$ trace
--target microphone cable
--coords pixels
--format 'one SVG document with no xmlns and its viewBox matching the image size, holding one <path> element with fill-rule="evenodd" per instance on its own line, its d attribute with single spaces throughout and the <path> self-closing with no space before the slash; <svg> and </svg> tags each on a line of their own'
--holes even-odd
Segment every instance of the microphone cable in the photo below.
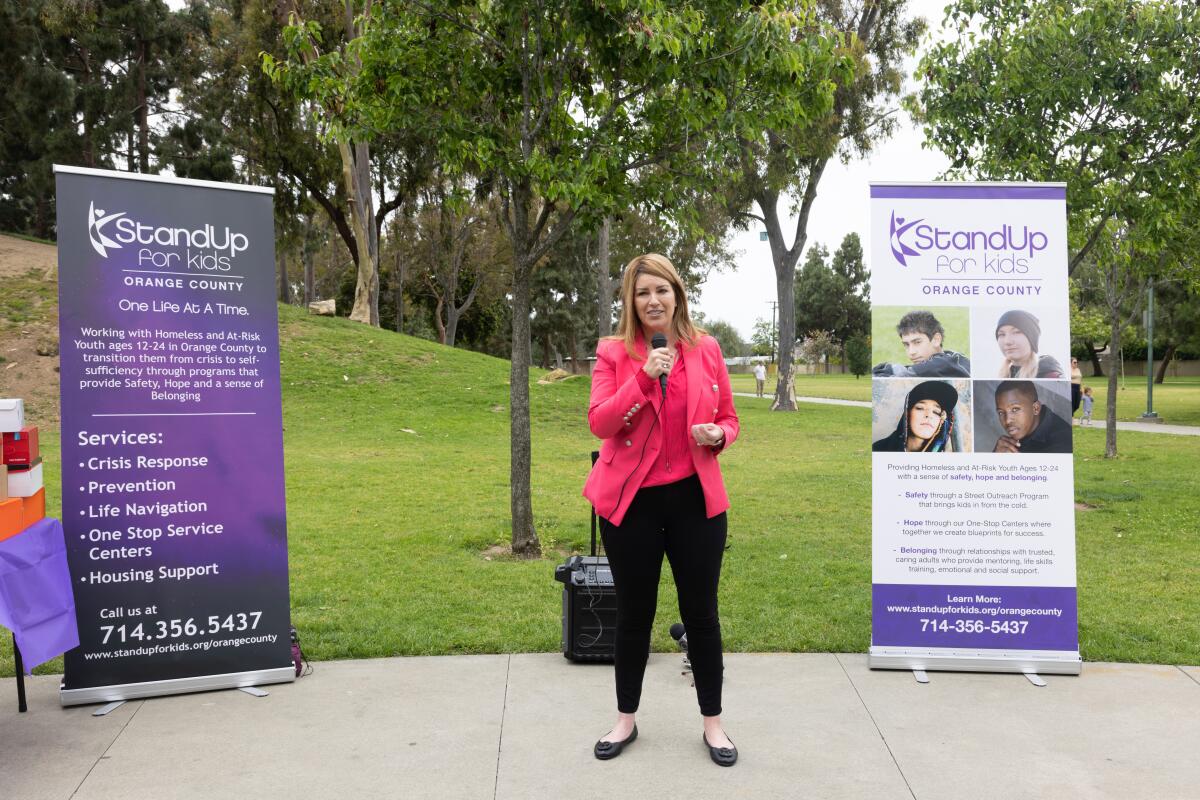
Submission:
<svg viewBox="0 0 1200 800">
<path fill-rule="evenodd" d="M 634 468 L 628 474 L 623 483 L 616 503 L 613 509 L 613 515 L 619 509 L 624 492 L 629 480 L 638 470 L 643 462 L 646 449 L 651 435 L 655 426 L 658 422 L 661 411 L 656 409 L 652 422 L 642 446 L 638 461 Z M 665 396 L 661 405 L 665 408 Z"/>
<path fill-rule="evenodd" d="M 597 645 L 604 634 L 604 623 L 596 608 L 602 596 L 596 593 L 593 586 L 585 580 L 587 587 L 586 595 L 589 601 L 584 610 L 590 612 L 597 624 L 597 633 L 585 644 L 581 635 L 580 640 L 581 646 L 590 647 Z M 620 505 L 624 492 L 629 480 L 638 470 L 643 462 L 648 441 L 659 418 L 659 411 L 655 409 L 655 414 L 650 427 L 647 432 L 637 464 L 627 475 L 623 483 L 612 513 L 615 514 Z M 601 534 L 605 523 L 612 524 L 607 518 L 601 517 L 599 522 L 601 526 Z M 600 552 L 604 552 L 604 542 L 602 534 L 599 543 Z"/>
</svg>

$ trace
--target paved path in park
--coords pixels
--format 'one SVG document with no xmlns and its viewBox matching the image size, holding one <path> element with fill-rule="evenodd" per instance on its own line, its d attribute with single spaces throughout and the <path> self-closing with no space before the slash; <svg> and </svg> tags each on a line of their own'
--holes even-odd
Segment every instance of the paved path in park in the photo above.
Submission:
<svg viewBox="0 0 1200 800">
<path fill-rule="evenodd" d="M 740 752 L 740 763 L 727 770 L 712 764 L 703 745 L 694 694 L 677 654 L 654 654 L 648 666 L 637 740 L 615 761 L 598 762 L 590 750 L 615 717 L 611 666 L 571 664 L 555 653 L 383 659 L 318 663 L 313 673 L 260 699 L 235 690 L 131 701 L 105 717 L 91 717 L 94 707 L 59 708 L 56 676 L 30 679 L 30 712 L 17 715 L 11 680 L 0 681 L 0 797 L 27 800 L 229 799 L 263 797 L 536 800 L 543 798 L 795 798 L 895 800 L 1009 800 L 1027 798 L 1194 800 L 1200 785 L 1200 667 L 1088 663 L 1080 676 L 1045 676 L 1046 687 L 1036 687 L 1019 674 L 930 673 L 931 682 L 921 686 L 908 671 L 870 671 L 862 654 L 731 654 L 726 657 L 725 723 Z"/>
<path fill-rule="evenodd" d="M 1162 423 L 1148 423 L 1133 421 L 1117 421 L 1117 430 L 1195 436 L 1200 436 L 1200 426 L 1173 425 Z M 867 401 L 860 401 L 803 396 L 797 396 L 797 402 L 870 408 L 872 404 Z M 734 396 L 739 397 L 758 398 L 754 393 L 741 393 L 735 392 Z M 1104 421 L 1095 420 L 1093 427 L 1104 428 Z"/>
</svg>

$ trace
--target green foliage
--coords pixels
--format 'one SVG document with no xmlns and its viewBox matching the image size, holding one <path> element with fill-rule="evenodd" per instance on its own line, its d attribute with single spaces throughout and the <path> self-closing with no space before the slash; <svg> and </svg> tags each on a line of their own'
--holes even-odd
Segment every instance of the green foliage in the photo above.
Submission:
<svg viewBox="0 0 1200 800">
<path fill-rule="evenodd" d="M 1107 324 L 1109 350 L 1120 352 L 1122 329 L 1134 320 L 1137 287 L 1149 277 L 1178 276 L 1191 283 L 1200 282 L 1193 260 L 1200 198 L 1193 189 L 1200 180 L 1200 116 L 1196 100 L 1200 93 L 1200 17 L 1191 3 L 1162 0 L 1079 0 L 1068 9 L 1058 0 L 959 0 L 947 7 L 945 24 L 955 36 L 929 50 L 918 69 L 925 82 L 909 107 L 924 121 L 927 140 L 950 157 L 953 174 L 996 180 L 1064 181 L 1067 185 L 1070 258 L 1068 274 L 1092 260 L 1103 283 L 1099 293 Z M 1116 456 L 1116 428 L 1108 427 L 1108 456 Z M 1116 408 L 1110 403 L 1106 414 L 1112 422 Z"/>
<path fill-rule="evenodd" d="M 751 342 L 751 354 L 757 356 L 771 355 L 774 351 L 775 345 L 775 327 L 770 321 L 760 318 L 755 321 Z"/>
<path fill-rule="evenodd" d="M 816 329 L 807 332 L 798 345 L 798 354 L 800 359 L 810 365 L 815 366 L 825 362 L 827 372 L 828 371 L 829 361 L 838 351 L 838 345 L 830 331 Z"/>
<path fill-rule="evenodd" d="M 864 264 L 861 243 L 856 233 L 849 233 L 830 260 L 827 249 L 818 243 L 809 248 L 803 266 L 797 271 L 795 289 L 796 327 L 797 331 L 828 330 L 838 342 L 844 343 L 854 336 L 866 334 L 870 326 L 869 275 Z"/>
<path fill-rule="evenodd" d="M 55 223 L 53 163 L 148 172 L 161 134 L 154 121 L 164 110 L 177 79 L 184 42 L 204 26 L 204 12 L 198 5 L 174 11 L 158 0 L 129 0 L 120 3 L 67 0 L 0 1 L 0 30 L 5 31 L 0 50 L 0 69 L 6 77 L 0 88 L 0 107 L 5 109 L 0 134 L 0 227 L 23 231 L 44 238 L 52 237 Z"/>
<path fill-rule="evenodd" d="M 627 208 L 649 204 L 684 227 L 696 223 L 696 205 L 681 201 L 721 186 L 721 171 L 743 136 L 758 137 L 765 127 L 811 116 L 829 108 L 833 88 L 829 77 L 838 67 L 832 40 L 813 24 L 809 6 L 757 5 L 741 0 L 706 0 L 680 5 L 659 0 L 635 0 L 610 7 L 583 0 L 548 0 L 534 5 L 516 0 L 428 4 L 415 1 L 370 6 L 357 25 L 362 34 L 341 49 L 322 46 L 323 26 L 315 20 L 297 21 L 285 31 L 286 60 L 263 54 L 264 70 L 295 97 L 317 103 L 330 117 L 327 135 L 340 141 L 364 141 L 379 135 L 428 137 L 440 165 L 450 176 L 473 176 L 495 197 L 512 251 L 512 527 L 514 550 L 534 554 L 538 547 L 529 497 L 528 369 L 533 273 L 577 218 L 588 227 Z"/>
<path fill-rule="evenodd" d="M 724 357 L 729 358 L 750 355 L 750 348 L 742 339 L 735 327 L 731 324 L 723 320 L 704 320 L 702 325 L 709 335 L 713 336 L 719 344 Z"/>
<path fill-rule="evenodd" d="M 812 330 L 832 330 L 836 313 L 834 307 L 837 282 L 834 274 L 828 265 L 828 250 L 821 243 L 814 243 L 808 250 L 803 264 L 796 274 L 795 287 L 795 308 L 796 330 L 802 334 Z"/>
<path fill-rule="evenodd" d="M 930 49 L 917 70 L 924 83 L 909 105 L 922 121 L 928 142 L 949 156 L 954 174 L 997 180 L 1065 181 L 1067 185 L 1072 272 L 1105 235 L 1108 221 L 1115 220 L 1138 237 L 1140 253 L 1155 255 L 1174 246 L 1194 225 L 1200 157 L 1197 151 L 1200 44 L 1200 17 L 1189 4 L 1164 0 L 1079 0 L 1068 10 L 1057 0 L 959 0 L 948 6 L 944 25 L 953 35 Z"/>
<path fill-rule="evenodd" d="M 714 186 L 710 170 L 698 169 L 697 155 L 710 164 L 709 149 L 732 146 L 732 134 L 761 132 L 763 124 L 810 117 L 831 102 L 832 41 L 816 32 L 808 9 L 717 0 L 681 5 L 645 0 L 607 7 L 569 0 L 530 5 L 514 1 L 441 4 L 436 12 L 417 2 L 385 4 L 352 49 L 363 65 L 357 75 L 341 69 L 344 56 L 333 50 L 314 52 L 308 42 L 319 41 L 324 28 L 314 20 L 286 32 L 289 61 L 264 57 L 267 71 L 296 92 L 340 109 L 330 128 L 374 132 L 433 128 L 439 159 L 447 168 L 528 186 L 532 194 L 595 218 L 620 211 L 647 197 L 670 204 L 686 191 L 688 180 Z M 648 170 L 643 168 L 667 162 L 678 169 Z"/>
<path fill-rule="evenodd" d="M 871 368 L 871 347 L 867 336 L 857 335 L 846 342 L 846 354 L 850 371 L 857 377 L 867 374 Z"/>
<path fill-rule="evenodd" d="M 866 331 L 866 299 L 857 308 L 857 322 L 848 318 L 828 320 L 823 316 L 838 316 L 814 305 L 808 295 L 797 295 L 795 267 L 807 243 L 807 225 L 828 160 L 839 155 L 843 161 L 868 152 L 876 143 L 890 136 L 895 124 L 892 105 L 901 91 L 903 59 L 914 51 L 925 26 L 922 19 L 906 18 L 907 0 L 819 0 L 815 4 L 816 22 L 837 34 L 837 68 L 829 76 L 835 87 L 830 103 L 808 115 L 787 117 L 782 124 L 771 120 L 760 134 L 742 136 L 736 159 L 736 177 L 723 190 L 730 208 L 741 225 L 761 224 L 765 227 L 776 278 L 779 340 L 786 345 L 780 356 L 780 368 L 790 369 L 791 344 L 802 332 L 815 328 L 835 330 L 843 342 L 853 330 Z M 793 232 L 786 231 L 779 207 L 781 195 L 792 199 L 792 213 L 797 216 Z M 777 409 L 792 410 L 792 403 L 780 390 Z M 820 291 L 821 275 L 811 274 L 813 284 L 804 291 Z"/>
</svg>

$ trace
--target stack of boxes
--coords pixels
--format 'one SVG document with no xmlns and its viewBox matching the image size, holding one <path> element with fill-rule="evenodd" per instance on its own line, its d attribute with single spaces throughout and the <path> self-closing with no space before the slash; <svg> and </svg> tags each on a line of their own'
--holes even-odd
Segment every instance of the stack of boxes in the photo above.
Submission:
<svg viewBox="0 0 1200 800">
<path fill-rule="evenodd" d="M 26 427 L 24 419 L 23 401 L 18 399 L 0 399 L 0 436 L 2 440 L 0 451 L 0 541 L 14 536 L 45 517 L 45 492 L 43 482 L 42 460 L 39 451 L 37 427 Z"/>
</svg>

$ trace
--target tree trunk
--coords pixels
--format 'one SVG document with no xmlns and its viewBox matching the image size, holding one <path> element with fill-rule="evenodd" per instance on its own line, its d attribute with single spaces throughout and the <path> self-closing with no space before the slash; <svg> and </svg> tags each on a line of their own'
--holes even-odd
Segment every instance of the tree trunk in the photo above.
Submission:
<svg viewBox="0 0 1200 800">
<path fill-rule="evenodd" d="M 596 269 L 598 306 L 597 316 L 598 328 L 598 337 L 602 339 L 612 334 L 612 280 L 610 276 L 610 247 L 611 221 L 610 217 L 605 217 L 599 232 L 598 257 Z"/>
<path fill-rule="evenodd" d="M 303 278 L 303 288 L 304 304 L 306 308 L 314 299 L 314 293 L 315 271 L 314 258 L 315 254 L 306 241 L 306 245 L 302 255 L 304 273 Z"/>
<path fill-rule="evenodd" d="M 1109 360 L 1109 368 L 1106 404 L 1106 415 L 1105 459 L 1117 457 L 1116 418 L 1118 379 L 1121 363 L 1121 331 L 1120 296 L 1117 286 L 1118 270 L 1117 258 L 1113 258 L 1109 269 L 1108 284 L 1106 288 L 1110 319 Z"/>
<path fill-rule="evenodd" d="M 457 327 L 460 317 L 460 311 L 452 301 L 447 307 L 446 312 L 446 339 L 445 344 L 454 348 L 456 341 Z"/>
<path fill-rule="evenodd" d="M 526 263 L 527 251 L 523 242 L 514 242 L 515 267 L 513 276 L 512 307 L 512 331 L 510 377 L 510 419 L 511 459 L 510 470 L 512 538 L 512 552 L 516 555 L 532 558 L 541 556 L 540 543 L 535 531 L 531 501 L 530 483 L 531 477 L 531 435 L 529 389 L 529 366 L 531 353 L 530 332 L 530 315 L 532 264 Z M 520 221 L 522 234 L 529 229 Z"/>
<path fill-rule="evenodd" d="M 396 257 L 394 287 L 396 314 L 396 332 L 403 333 L 404 310 L 403 295 L 403 290 L 405 266 L 401 251 L 397 248 Z"/>
<path fill-rule="evenodd" d="M 1090 359 L 1093 366 L 1093 376 L 1098 377 L 1103 377 L 1105 373 L 1103 369 L 1102 362 L 1099 356 L 1099 352 L 1091 341 L 1085 341 L 1085 344 L 1088 349 Z"/>
<path fill-rule="evenodd" d="M 580 368 L 582 361 L 578 347 L 578 337 L 572 325 L 568 340 L 569 356 L 571 359 L 571 370 L 572 374 L 579 374 Z"/>
<path fill-rule="evenodd" d="M 285 253 L 281 249 L 277 249 L 276 254 L 277 269 L 279 277 L 279 302 L 286 304 L 291 304 L 291 291 L 287 271 L 287 261 Z"/>
<path fill-rule="evenodd" d="M 1156 384 L 1163 384 L 1167 368 L 1177 349 L 1177 345 L 1173 344 L 1168 344 L 1166 350 L 1162 356 L 1162 360 L 1156 372 L 1154 382 Z"/>
<path fill-rule="evenodd" d="M 792 370 L 794 347 L 796 337 L 794 301 L 785 302 L 784 298 L 794 296 L 794 268 L 786 268 L 786 257 L 783 265 L 777 260 L 773 259 L 776 272 L 776 285 L 778 302 L 777 349 L 777 382 L 772 410 L 795 411 L 796 407 L 787 384 L 787 377 Z"/>
<path fill-rule="evenodd" d="M 137 100 L 138 104 L 137 117 L 139 130 L 138 135 L 139 169 L 142 174 L 149 173 L 149 132 L 148 109 L 146 90 L 146 65 L 147 49 L 145 40 L 139 40 L 137 91 Z"/>
<path fill-rule="evenodd" d="M 378 241 L 374 231 L 373 199 L 369 177 L 369 152 L 365 144 L 339 140 L 337 144 L 342 163 L 343 179 L 351 207 L 351 223 L 358 246 L 357 271 L 354 303 L 350 315 L 350 320 L 378 326 Z"/>
<path fill-rule="evenodd" d="M 793 369 L 793 353 L 796 336 L 795 292 L 795 267 L 806 242 L 807 223 L 816 195 L 816 190 L 826 162 L 820 159 L 811 166 L 792 245 L 789 249 L 784 242 L 781 221 L 778 214 L 778 192 L 763 190 L 755 198 L 767 231 L 776 278 L 778 317 L 777 333 L 778 359 L 777 383 L 771 410 L 796 411 L 794 393 L 790 390 L 788 379 Z"/>
<path fill-rule="evenodd" d="M 437 327 L 439 339 L 439 343 L 445 345 L 447 332 L 442 316 L 442 312 L 445 307 L 445 303 L 443 298 L 440 294 L 436 296 L 436 306 L 434 312 L 434 319 Z"/>
<path fill-rule="evenodd" d="M 82 161 L 85 167 L 93 168 L 96 166 L 93 115 L 85 100 L 82 113 L 83 143 Z M 90 88 L 94 83 L 93 72 L 90 61 L 90 52 L 87 47 L 79 46 L 79 55 L 85 90 L 85 97 L 90 94 Z"/>
</svg>

